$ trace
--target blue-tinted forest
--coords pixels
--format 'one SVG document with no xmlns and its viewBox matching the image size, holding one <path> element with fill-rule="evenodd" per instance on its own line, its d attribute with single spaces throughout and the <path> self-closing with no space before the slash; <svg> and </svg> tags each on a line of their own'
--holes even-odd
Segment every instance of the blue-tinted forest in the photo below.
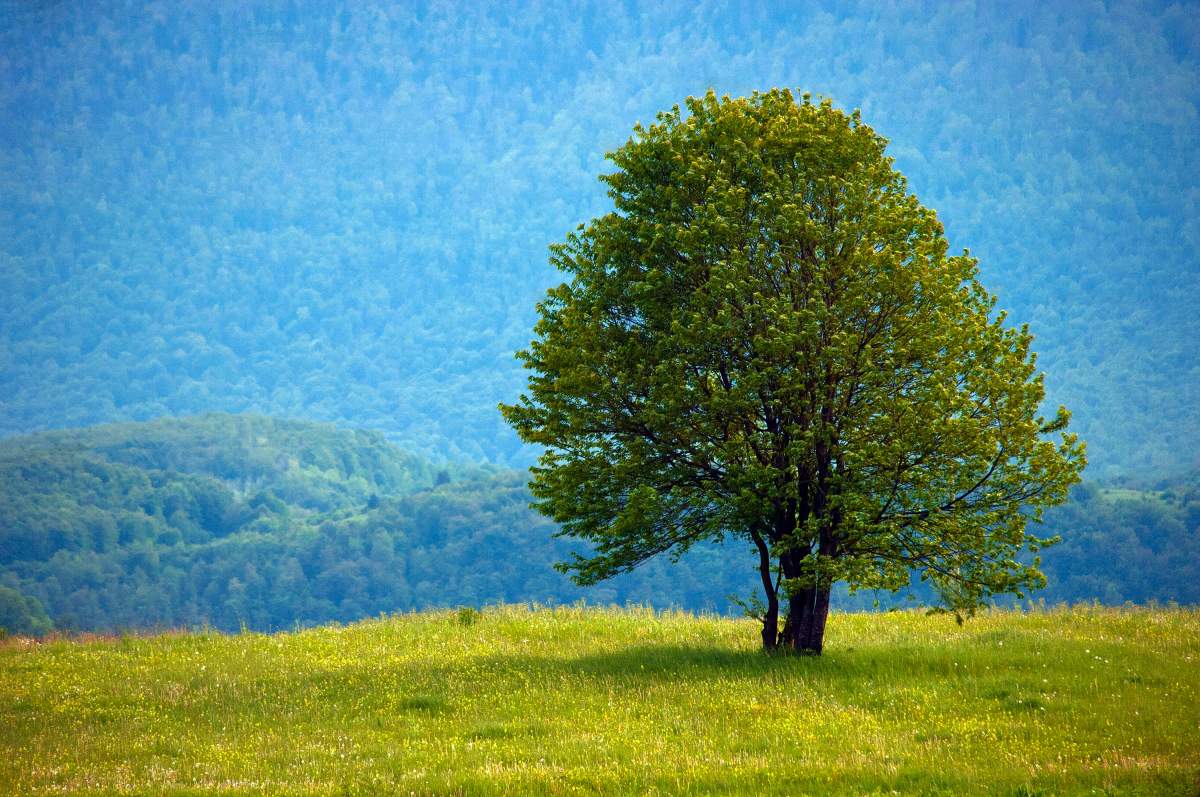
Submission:
<svg viewBox="0 0 1200 797">
<path fill-rule="evenodd" d="M 891 152 L 919 198 L 940 213 L 953 247 L 969 247 L 981 260 L 984 281 L 1016 323 L 1031 324 L 1052 403 L 1067 403 L 1089 448 L 1091 478 L 1187 472 L 1200 448 L 1200 325 L 1193 309 L 1199 288 L 1200 14 L 1188 3 L 853 3 L 756 10 L 716 3 L 487 4 L 5 2 L 0 7 L 0 429 L 6 433 L 210 411 L 250 411 L 378 429 L 413 449 L 444 457 L 523 465 L 531 459 L 494 410 L 523 384 L 512 352 L 528 343 L 536 299 L 558 278 L 547 265 L 546 246 L 606 207 L 603 154 L 626 140 L 634 123 L 710 87 L 731 95 L 779 85 L 828 95 L 891 139 Z"/>
<path fill-rule="evenodd" d="M 1047 411 L 1066 403 L 1092 462 L 1071 503 L 1048 517 L 1064 544 L 1046 552 L 1047 600 L 1196 600 L 1200 446 L 1200 13 L 1194 3 L 841 3 L 755 9 L 732 3 L 228 3 L 0 2 L 0 436 L 0 627 L 41 630 L 201 623 L 282 627 L 423 606 L 508 600 L 648 600 L 723 610 L 750 572 L 710 547 L 585 592 L 548 567 L 570 549 L 528 509 L 521 470 L 536 457 L 501 420 L 496 404 L 516 397 L 526 379 L 512 353 L 529 344 L 537 300 L 562 278 L 547 264 L 547 246 L 610 206 L 597 177 L 636 123 L 710 88 L 732 96 L 781 85 L 830 97 L 891 139 L 890 152 L 922 203 L 937 210 L 953 247 L 969 247 L 1013 324 L 1029 323 L 1048 383 Z M 30 432 L 211 413 L 254 414 L 46 435 Z M 356 433 L 260 416 L 331 422 Z"/>
</svg>

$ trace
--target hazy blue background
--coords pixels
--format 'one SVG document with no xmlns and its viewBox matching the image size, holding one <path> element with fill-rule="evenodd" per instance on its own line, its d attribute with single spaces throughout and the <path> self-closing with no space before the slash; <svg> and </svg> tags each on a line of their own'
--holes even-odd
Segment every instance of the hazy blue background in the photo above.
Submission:
<svg viewBox="0 0 1200 797">
<path fill-rule="evenodd" d="M 770 11 L 710 2 L 561 4 L 209 3 L 5 2 L 0 10 L 0 433 L 213 410 L 255 411 L 377 428 L 420 451 L 521 465 L 530 459 L 493 409 L 523 384 L 511 353 L 529 340 L 535 300 L 557 277 L 546 264 L 546 245 L 607 206 L 596 176 L 636 122 L 709 87 L 734 95 L 781 85 L 828 95 L 892 140 L 891 151 L 922 202 L 939 210 L 953 245 L 970 247 L 982 260 L 983 277 L 1015 321 L 1032 324 L 1053 401 L 1068 404 L 1091 447 L 1092 475 L 1180 472 L 1200 463 L 1200 327 L 1194 309 L 1200 286 L 1200 123 L 1200 14 L 1192 3 L 806 3 Z"/>
</svg>

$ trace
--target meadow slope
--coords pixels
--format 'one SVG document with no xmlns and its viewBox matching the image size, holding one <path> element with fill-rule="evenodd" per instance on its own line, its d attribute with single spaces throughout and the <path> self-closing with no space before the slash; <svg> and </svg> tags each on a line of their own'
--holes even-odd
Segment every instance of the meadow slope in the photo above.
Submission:
<svg viewBox="0 0 1200 797">
<path fill-rule="evenodd" d="M 307 794 L 675 794 L 679 793 L 1196 794 L 1200 781 L 1200 613 L 1195 610 L 1086 608 L 986 613 L 960 627 L 951 618 L 918 613 L 836 614 L 830 620 L 827 655 L 817 659 L 762 655 L 752 621 L 635 610 L 501 608 L 414 614 L 275 635 L 202 633 L 0 642 L 0 793 Z"/>
</svg>

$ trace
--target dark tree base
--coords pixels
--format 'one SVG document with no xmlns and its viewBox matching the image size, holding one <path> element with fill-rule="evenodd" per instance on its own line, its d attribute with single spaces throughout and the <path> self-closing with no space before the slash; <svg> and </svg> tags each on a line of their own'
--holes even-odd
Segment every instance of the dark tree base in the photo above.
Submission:
<svg viewBox="0 0 1200 797">
<path fill-rule="evenodd" d="M 774 618 L 769 618 L 764 622 L 763 633 L 764 650 L 782 650 L 803 655 L 818 655 L 822 654 L 825 628 L 829 611 L 831 590 L 826 587 L 815 590 L 811 589 L 802 590 L 791 598 L 782 631 L 776 633 Z"/>
</svg>

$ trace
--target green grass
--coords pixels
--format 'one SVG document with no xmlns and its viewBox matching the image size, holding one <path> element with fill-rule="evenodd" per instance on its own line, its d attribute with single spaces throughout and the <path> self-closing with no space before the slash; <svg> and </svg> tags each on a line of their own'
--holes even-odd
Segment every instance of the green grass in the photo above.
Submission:
<svg viewBox="0 0 1200 797">
<path fill-rule="evenodd" d="M 987 613 L 958 627 L 951 618 L 914 612 L 831 616 L 825 656 L 815 659 L 761 654 L 751 621 L 634 610 L 508 608 L 427 613 L 286 634 L 192 634 L 0 644 L 0 793 L 279 794 L 798 794 L 1198 794 L 1200 779 L 1200 611 L 1079 608 L 1068 610 Z"/>
</svg>

